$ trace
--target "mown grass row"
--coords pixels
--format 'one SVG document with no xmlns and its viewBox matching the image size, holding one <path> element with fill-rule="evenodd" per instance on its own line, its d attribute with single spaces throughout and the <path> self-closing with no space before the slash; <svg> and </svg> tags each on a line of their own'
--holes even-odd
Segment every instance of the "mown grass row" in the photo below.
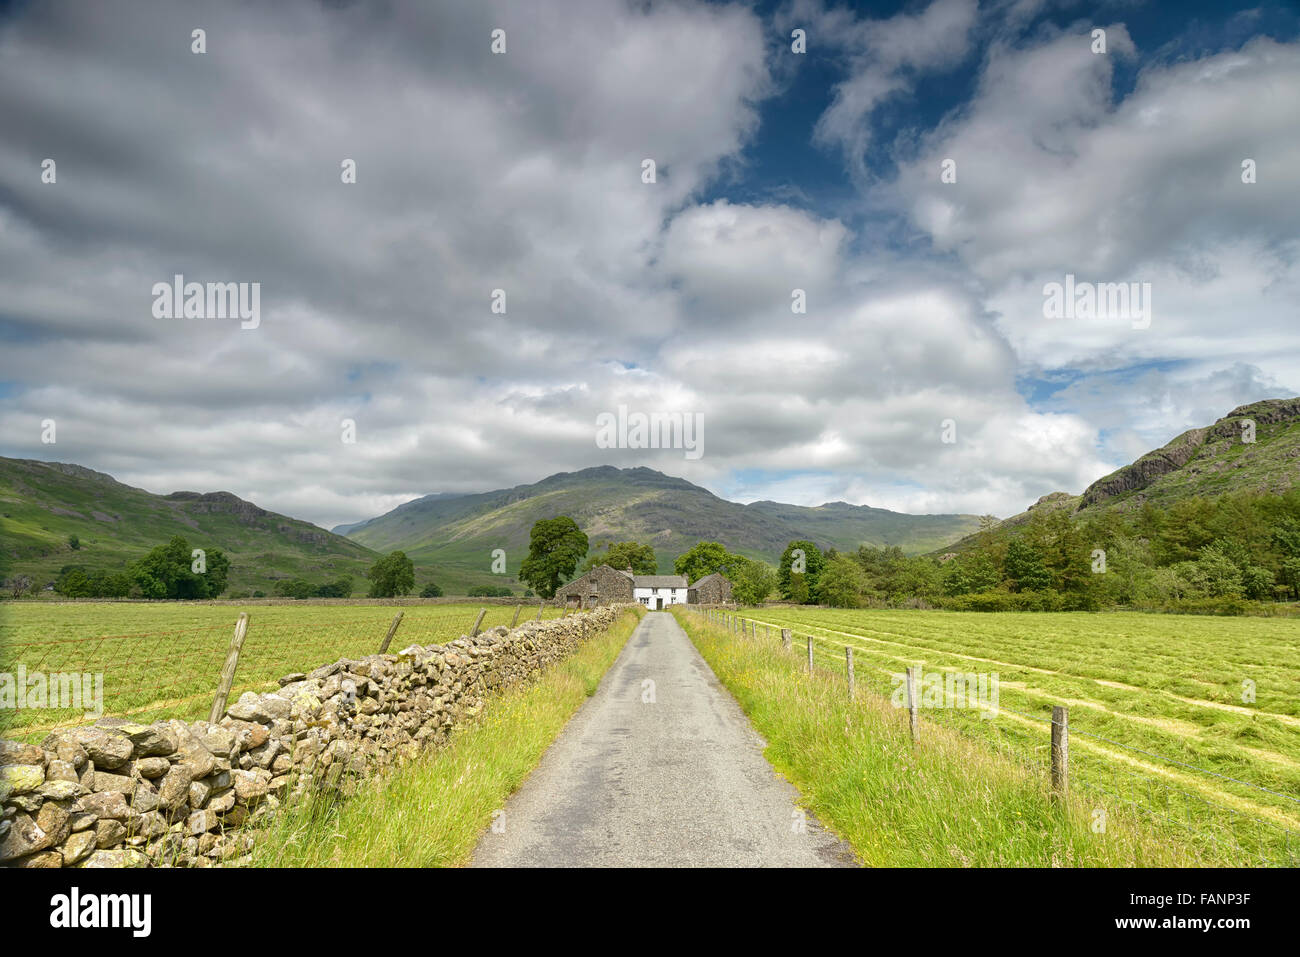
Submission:
<svg viewBox="0 0 1300 957">
<path fill-rule="evenodd" d="M 348 798 L 338 802 L 320 791 L 309 800 L 279 810 L 267 831 L 259 836 L 250 864 L 265 867 L 413 867 L 460 866 L 468 863 L 479 838 L 512 792 L 518 788 L 580 705 L 593 694 L 640 620 L 641 612 L 629 609 L 606 631 L 590 639 L 576 653 L 546 671 L 536 682 L 508 689 L 490 699 L 480 718 L 456 731 L 449 745 L 365 782 Z"/>
<path fill-rule="evenodd" d="M 849 644 L 856 650 L 860 683 L 881 693 L 892 691 L 892 676 L 908 666 L 999 674 L 1001 707 L 1046 718 L 1055 703 L 1069 706 L 1080 777 L 1108 790 L 1132 794 L 1134 800 L 1244 832 L 1246 845 L 1286 842 L 1287 835 L 1234 818 L 1234 813 L 1260 817 L 1278 826 L 1300 831 L 1300 803 L 1257 788 L 1300 797 L 1300 728 L 1290 696 L 1300 696 L 1300 637 L 1284 623 L 1254 620 L 1192 619 L 1142 615 L 959 615 L 951 613 L 851 611 L 774 608 L 741 612 L 762 622 L 824 639 L 833 650 Z M 1042 752 L 1048 743 L 1042 729 L 1007 712 L 994 722 L 959 713 L 942 716 L 967 732 L 1009 743 L 1029 753 Z M 1247 787 L 1130 750 L 1137 749 L 1258 786 Z M 1240 698 L 1240 681 L 1256 681 L 1256 702 L 1246 705 Z M 1122 747 L 1086 738 L 1085 732 L 1118 742 Z M 1225 691 L 1235 680 L 1239 696 L 1233 701 Z"/>
<path fill-rule="evenodd" d="M 0 671 L 15 675 L 20 662 L 28 674 L 102 674 L 103 710 L 109 716 L 129 716 L 145 722 L 161 718 L 191 719 L 206 716 L 241 607 L 232 604 L 6 603 L 0 623 Z M 471 603 L 403 607 L 301 604 L 250 607 L 250 624 L 236 674 L 232 702 L 241 692 L 270 690 L 284 674 L 312 669 L 342 657 L 360 657 L 377 651 L 396 613 L 404 614 L 391 649 L 450 642 L 470 630 L 482 605 Z M 86 721 L 87 704 L 81 709 L 0 710 L 0 736 L 40 739 L 54 725 Z M 488 605 L 482 628 L 511 624 L 515 606 Z M 537 617 L 537 605 L 524 605 L 519 621 Z M 548 606 L 543 617 L 556 617 L 561 611 Z"/>
<path fill-rule="evenodd" d="M 905 713 L 891 706 L 887 698 L 862 690 L 850 701 L 842 674 L 820 669 L 808 676 L 804 650 L 783 651 L 779 641 L 741 638 L 693 613 L 675 612 L 703 656 L 768 742 L 767 759 L 799 789 L 814 815 L 852 845 L 864 863 L 871 866 L 1189 866 L 1205 862 L 1203 857 L 1152 826 L 1144 816 L 1123 805 L 1101 802 L 1091 795 L 1072 794 L 1067 800 L 1054 802 L 1045 776 L 950 728 L 924 720 L 921 742 L 912 743 Z"/>
</svg>

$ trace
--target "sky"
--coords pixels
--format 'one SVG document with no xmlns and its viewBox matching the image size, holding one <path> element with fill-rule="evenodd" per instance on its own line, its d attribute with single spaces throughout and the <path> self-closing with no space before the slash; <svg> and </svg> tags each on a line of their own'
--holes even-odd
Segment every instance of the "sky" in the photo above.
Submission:
<svg viewBox="0 0 1300 957">
<path fill-rule="evenodd" d="M 370 518 L 424 493 L 490 491 L 593 465 L 646 466 L 686 478 L 734 501 L 848 502 L 904 511 L 1015 514 L 1053 490 L 1074 492 L 1145 452 L 1249 402 L 1300 393 L 1300 4 L 1019 0 L 836 4 L 807 0 L 756 3 L 487 0 L 468 2 L 52 2 L 0 2 L 0 455 L 79 463 L 154 492 L 223 490 L 324 527 Z M 602 447 L 598 421 L 627 413 L 679 413 L 703 424 L 698 448 Z M 258 284 L 257 322 L 169 311 L 160 289 L 179 275 L 187 282 Z M 1047 288 L 1122 283 L 1135 294 L 1129 313 L 1051 315 Z"/>
</svg>

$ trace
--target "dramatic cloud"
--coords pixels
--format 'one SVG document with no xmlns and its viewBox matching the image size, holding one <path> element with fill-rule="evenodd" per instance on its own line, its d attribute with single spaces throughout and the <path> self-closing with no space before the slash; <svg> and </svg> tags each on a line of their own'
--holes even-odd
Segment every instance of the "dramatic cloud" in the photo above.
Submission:
<svg viewBox="0 0 1300 957">
<path fill-rule="evenodd" d="M 0 454 L 78 462 L 155 491 L 229 489 L 264 506 L 328 525 L 370 517 L 418 494 L 504 487 L 595 464 L 648 465 L 743 499 L 842 500 L 910 510 L 1014 513 L 1052 489 L 1075 490 L 1156 443 L 1237 403 L 1296 389 L 1296 335 L 1300 48 L 1262 37 L 1219 52 L 1147 61 L 1121 21 L 1107 25 L 1108 54 L 1091 52 L 1088 25 L 1039 22 L 1049 5 L 940 0 L 882 20 L 799 0 L 766 19 L 744 4 L 574 1 L 555 11 L 533 2 L 191 4 L 158 2 L 19 5 L 0 18 Z M 823 105 L 803 115 L 799 148 L 840 164 L 862 200 L 852 208 L 814 211 L 799 180 L 778 191 L 743 188 L 773 148 L 763 124 L 788 121 L 789 98 Z M 704 455 L 596 447 L 595 416 L 622 406 L 705 414 Z M 1153 323 L 1044 319 L 1042 285 L 1064 277 L 1153 284 Z M 261 283 L 261 325 L 244 331 L 234 320 L 154 318 L 152 287 L 180 273 L 189 281 Z M 876 121 L 936 76 L 951 80 L 953 102 L 886 139 Z M 810 64 L 830 73 L 817 98 L 792 88 Z M 794 25 L 808 30 L 810 52 L 800 61 L 785 40 Z M 42 419 L 57 421 L 57 445 L 40 443 Z M 1118 72 L 1137 67 L 1136 86 L 1121 96 Z M 957 161 L 957 183 L 939 182 L 943 159 Z M 1257 161 L 1258 183 L 1241 183 L 1243 159 Z M 190 52 L 193 29 L 206 30 L 207 53 Z M 492 54 L 490 32 L 506 30 L 506 53 Z M 340 441 L 344 419 L 356 422 L 356 444 Z M 44 159 L 57 162 L 57 182 L 42 182 Z M 341 181 L 344 161 L 356 161 L 356 184 Z M 939 439 L 950 418 L 959 441 Z"/>
</svg>

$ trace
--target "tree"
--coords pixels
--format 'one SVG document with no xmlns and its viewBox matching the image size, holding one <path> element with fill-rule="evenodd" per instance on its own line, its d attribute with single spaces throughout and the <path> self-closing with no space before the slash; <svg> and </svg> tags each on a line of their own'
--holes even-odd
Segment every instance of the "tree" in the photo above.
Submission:
<svg viewBox="0 0 1300 957">
<path fill-rule="evenodd" d="M 296 579 L 285 579 L 277 582 L 274 590 L 278 596 L 301 600 L 312 598 L 316 591 L 316 586 L 306 580 L 300 578 Z"/>
<path fill-rule="evenodd" d="M 107 570 L 99 570 L 88 576 L 88 585 L 91 597 L 102 598 L 118 598 L 127 597 L 133 585 L 130 576 L 121 572 L 111 572 Z"/>
<path fill-rule="evenodd" d="M 693 583 L 708 575 L 720 572 L 725 574 L 734 565 L 738 565 L 741 559 L 729 553 L 723 545 L 717 542 L 706 542 L 700 541 L 685 553 L 677 557 L 674 562 L 674 572 L 687 578 L 688 583 Z"/>
<path fill-rule="evenodd" d="M 805 540 L 796 540 L 789 543 L 783 552 L 778 570 L 778 583 L 781 594 L 788 600 L 802 603 L 808 601 L 816 592 L 817 579 L 825 561 L 821 551 L 813 542 Z M 795 576 L 799 576 L 799 583 L 795 582 Z"/>
<path fill-rule="evenodd" d="M 79 550 L 81 546 L 79 538 L 76 534 L 70 534 L 67 540 L 69 547 L 73 550 Z"/>
<path fill-rule="evenodd" d="M 1016 539 L 1009 543 L 1004 560 L 1004 571 L 1012 586 L 1013 591 L 1036 591 L 1048 589 L 1052 584 L 1052 577 L 1038 553 L 1029 543 L 1021 539 Z"/>
<path fill-rule="evenodd" d="M 407 594 L 414 589 L 414 569 L 412 561 L 399 549 L 376 561 L 367 572 L 367 577 L 371 583 L 368 595 L 372 598 L 389 598 Z"/>
<path fill-rule="evenodd" d="M 225 590 L 230 562 L 219 549 L 206 549 L 203 558 L 204 571 L 195 571 L 196 560 L 186 539 L 176 535 L 165 545 L 158 546 L 128 568 L 128 573 L 143 597 L 159 599 L 202 599 L 216 596 Z"/>
<path fill-rule="evenodd" d="M 420 597 L 425 598 L 431 598 L 442 597 L 444 591 L 437 584 L 432 582 L 424 586 L 420 593 Z"/>
<path fill-rule="evenodd" d="M 999 574 L 991 559 L 986 554 L 972 553 L 950 560 L 945 567 L 942 579 L 942 588 L 945 595 L 956 596 L 983 591 L 994 587 L 999 581 Z"/>
<path fill-rule="evenodd" d="M 1230 559 L 1220 546 L 1215 543 L 1201 547 L 1198 559 L 1194 562 L 1183 563 L 1190 566 L 1188 578 L 1197 589 L 1212 597 L 1239 597 L 1243 591 L 1243 577 L 1240 569 Z"/>
<path fill-rule="evenodd" d="M 1258 600 L 1264 600 L 1272 597 L 1275 580 L 1274 572 L 1261 566 L 1251 565 L 1246 568 L 1242 574 L 1243 587 L 1247 598 Z"/>
<path fill-rule="evenodd" d="M 861 568 L 856 562 L 845 556 L 836 554 L 827 560 L 818 577 L 816 596 L 820 603 L 839 608 L 851 608 L 860 606 L 864 580 Z"/>
<path fill-rule="evenodd" d="M 559 516 L 536 522 L 531 529 L 529 554 L 521 564 L 518 578 L 531 586 L 546 599 L 552 598 L 559 585 L 571 578 L 580 560 L 585 556 L 588 549 L 588 538 L 570 517 Z"/>
<path fill-rule="evenodd" d="M 582 568 L 584 572 L 604 563 L 617 570 L 625 570 L 630 567 L 634 574 L 652 575 L 657 573 L 657 561 L 653 547 L 649 545 L 643 545 L 634 541 L 611 543 L 606 553 L 596 553 L 589 557 Z"/>
<path fill-rule="evenodd" d="M 353 585 L 353 579 L 349 576 L 344 576 L 333 582 L 328 582 L 315 588 L 314 596 L 324 598 L 347 598 L 351 596 Z"/>
<path fill-rule="evenodd" d="M 226 591 L 228 584 L 228 576 L 230 565 L 229 560 L 220 549 L 208 549 L 205 554 L 206 570 L 202 573 L 208 584 L 208 593 L 206 597 L 214 597 Z"/>
<path fill-rule="evenodd" d="M 55 583 L 55 592 L 64 597 L 71 598 L 92 597 L 88 577 L 82 568 L 78 566 L 64 568 Z"/>
<path fill-rule="evenodd" d="M 1280 579 L 1281 583 L 1289 587 L 1292 598 L 1300 598 L 1300 557 L 1284 559 L 1282 566 Z"/>
<path fill-rule="evenodd" d="M 747 605 L 761 604 L 776 588 L 777 582 L 775 570 L 765 563 L 744 558 L 740 556 L 733 556 L 733 564 L 727 576 L 733 585 L 733 597 L 735 601 Z"/>
<path fill-rule="evenodd" d="M 32 578 L 28 575 L 18 575 L 9 580 L 8 586 L 14 599 L 20 599 L 32 586 Z"/>
</svg>

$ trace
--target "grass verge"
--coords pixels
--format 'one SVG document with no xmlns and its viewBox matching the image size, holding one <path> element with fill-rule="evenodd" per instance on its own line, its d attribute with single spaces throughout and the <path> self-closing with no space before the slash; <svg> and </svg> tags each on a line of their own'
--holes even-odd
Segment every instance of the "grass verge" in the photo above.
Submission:
<svg viewBox="0 0 1300 957">
<path fill-rule="evenodd" d="M 850 702 L 842 675 L 819 671 L 809 676 L 800 651 L 784 652 L 777 643 L 739 637 L 692 614 L 674 610 L 679 621 L 724 686 L 734 695 L 759 733 L 767 739 L 766 758 L 802 793 L 806 806 L 829 828 L 849 843 L 867 866 L 1193 866 L 1198 862 L 1172 842 L 1148 830 L 1132 811 L 1079 798 L 1053 803 L 1045 780 L 953 730 L 922 720 L 922 741 L 912 745 L 905 712 L 892 707 L 886 697 L 860 693 Z M 1104 830 L 1094 830 L 1097 810 L 1105 813 Z"/>
<path fill-rule="evenodd" d="M 537 681 L 509 689 L 491 698 L 479 719 L 458 729 L 447 746 L 366 781 L 345 801 L 332 801 L 321 795 L 279 811 L 256 842 L 249 866 L 278 867 L 412 867 L 457 866 L 467 864 L 480 836 L 509 796 L 522 783 L 581 704 L 592 695 L 641 619 L 642 612 L 628 610 L 605 632 L 589 640 L 576 653 L 546 671 Z"/>
</svg>

